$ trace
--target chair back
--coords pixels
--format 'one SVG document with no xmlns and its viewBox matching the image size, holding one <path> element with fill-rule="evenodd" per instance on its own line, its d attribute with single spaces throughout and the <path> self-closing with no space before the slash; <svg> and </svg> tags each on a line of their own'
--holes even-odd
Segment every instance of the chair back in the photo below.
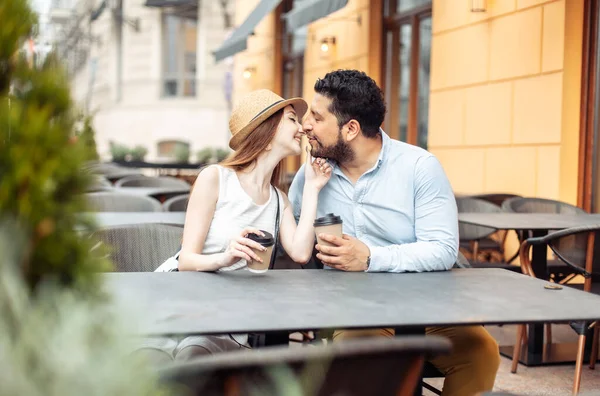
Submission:
<svg viewBox="0 0 600 396">
<path fill-rule="evenodd" d="M 113 188 L 112 185 L 109 180 L 108 180 L 104 177 L 100 175 L 94 175 L 90 184 L 86 187 L 86 191 L 89 192 L 94 192 L 111 190 Z"/>
<path fill-rule="evenodd" d="M 512 198 L 519 198 L 522 196 L 508 193 L 490 193 L 488 194 L 481 194 L 471 195 L 469 197 L 483 200 L 494 204 L 498 206 L 502 206 L 505 201 Z"/>
<path fill-rule="evenodd" d="M 191 194 L 186 194 L 184 195 L 180 195 L 167 199 L 162 205 L 164 212 L 185 212 L 187 209 L 188 202 Z"/>
<path fill-rule="evenodd" d="M 94 234 L 108 249 L 110 256 L 114 264 L 116 272 L 149 272 L 153 271 L 168 258 L 172 256 L 180 249 L 183 233 L 183 227 L 179 226 L 162 224 L 139 224 L 105 228 L 98 231 Z"/>
<path fill-rule="evenodd" d="M 85 197 L 88 203 L 90 211 L 101 212 L 158 212 L 162 211 L 162 207 L 159 201 L 151 197 L 126 194 L 117 192 L 94 192 L 92 193 L 86 193 Z"/>
<path fill-rule="evenodd" d="M 539 198 L 528 198 L 519 197 L 506 200 L 501 207 L 506 211 L 520 213 L 537 213 L 560 214 L 585 214 L 587 212 L 580 208 L 564 202 L 554 200 Z"/>
<path fill-rule="evenodd" d="M 456 200 L 458 211 L 460 213 L 472 212 L 479 213 L 497 213 L 502 212 L 502 209 L 498 206 L 484 200 L 468 197 L 457 197 Z M 476 241 L 485 238 L 494 233 L 497 229 L 486 227 L 467 224 L 459 222 L 459 236 L 461 241 Z"/>
<path fill-rule="evenodd" d="M 250 352 L 242 351 L 216 355 L 173 366 L 161 371 L 161 378 L 165 383 L 183 387 L 189 395 L 280 395 L 284 389 L 295 390 L 294 394 L 317 396 L 334 395 L 357 396 L 368 395 L 391 396 L 412 396 L 420 381 L 420 374 L 425 358 L 448 353 L 452 344 L 444 338 L 431 336 L 410 336 L 387 338 L 364 338 L 337 342 L 323 346 L 298 348 L 280 347 L 269 347 Z"/>
<path fill-rule="evenodd" d="M 558 259 L 574 269 L 576 273 L 581 274 L 584 278 L 584 289 L 588 292 L 591 288 L 591 281 L 592 275 L 598 274 L 598 268 L 594 269 L 593 265 L 595 256 L 600 254 L 600 224 L 598 225 L 575 227 L 553 232 L 543 237 L 531 238 L 527 239 L 523 244 L 521 248 L 521 259 L 524 273 L 534 276 L 529 257 L 529 247 L 542 244 L 548 246 L 553 252 Z"/>
<path fill-rule="evenodd" d="M 172 177 L 167 176 L 157 177 L 151 177 L 140 175 L 132 175 L 120 179 L 115 183 L 115 187 L 159 187 L 182 188 L 190 188 L 190 185 L 186 182 L 182 180 Z"/>
</svg>

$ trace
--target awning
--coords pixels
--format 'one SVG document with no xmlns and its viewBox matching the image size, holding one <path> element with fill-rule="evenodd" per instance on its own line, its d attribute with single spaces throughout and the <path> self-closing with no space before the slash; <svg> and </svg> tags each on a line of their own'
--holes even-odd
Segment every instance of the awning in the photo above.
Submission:
<svg viewBox="0 0 600 396">
<path fill-rule="evenodd" d="M 169 8 L 173 14 L 185 18 L 192 19 L 196 20 L 198 13 L 198 4 L 199 0 L 146 0 L 144 5 L 148 7 L 165 8 Z"/>
<path fill-rule="evenodd" d="M 297 29 L 329 15 L 332 13 L 341 9 L 347 5 L 348 0 L 305 0 L 294 7 L 291 11 L 281 17 L 286 20 L 286 28 L 287 32 L 292 33 Z"/>
<path fill-rule="evenodd" d="M 261 20 L 278 6 L 281 0 L 261 0 L 257 7 L 252 11 L 245 21 L 241 24 L 239 28 L 234 31 L 230 37 L 226 39 L 220 47 L 215 51 L 213 53 L 217 62 L 222 60 L 239 52 L 244 51 L 247 47 L 247 39 L 252 33 Z"/>
</svg>

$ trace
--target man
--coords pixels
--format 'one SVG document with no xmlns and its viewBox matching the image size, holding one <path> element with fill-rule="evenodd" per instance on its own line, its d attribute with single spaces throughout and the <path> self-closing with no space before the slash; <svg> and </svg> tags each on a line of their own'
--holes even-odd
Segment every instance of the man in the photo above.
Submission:
<svg viewBox="0 0 600 396">
<path fill-rule="evenodd" d="M 380 129 L 385 113 L 383 94 L 374 81 L 362 72 L 351 70 L 337 70 L 316 81 L 314 88 L 316 94 L 302 126 L 310 144 L 312 156 L 329 158 L 334 165 L 333 177 L 320 193 L 317 216 L 333 213 L 342 217 L 344 234 L 342 238 L 331 235 L 318 235 L 324 240 L 332 243 L 334 247 L 316 245 L 317 256 L 326 267 L 347 271 L 388 272 L 415 272 L 449 270 L 456 261 L 458 248 L 458 227 L 456 203 L 451 186 L 438 160 L 430 153 L 418 147 L 391 139 Z M 492 389 L 500 361 L 497 343 L 482 326 L 448 328 L 427 328 L 425 333 L 445 336 L 453 341 L 453 354 L 432 359 L 432 363 L 445 374 L 443 396 L 468 396 Z M 299 170 L 288 193 L 296 216 L 299 216 L 304 182 L 304 172 Z M 393 329 L 379 329 L 370 331 L 335 331 L 334 340 L 365 335 L 393 336 Z"/>
</svg>

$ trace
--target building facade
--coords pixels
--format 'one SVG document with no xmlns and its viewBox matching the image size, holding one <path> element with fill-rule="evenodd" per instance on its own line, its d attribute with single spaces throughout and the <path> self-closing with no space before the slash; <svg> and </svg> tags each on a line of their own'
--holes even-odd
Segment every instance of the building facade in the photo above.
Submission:
<svg viewBox="0 0 600 396">
<path fill-rule="evenodd" d="M 231 18 L 233 4 L 227 1 L 133 0 L 81 0 L 75 2 L 55 37 L 58 53 L 67 61 L 74 96 L 81 108 L 93 115 L 98 149 L 102 157 L 110 158 L 109 146 L 111 142 L 131 147 L 140 145 L 148 148 L 148 160 L 167 160 L 173 156 L 174 148 L 180 146 L 190 147 L 193 161 L 195 152 L 206 147 L 227 148 L 229 103 L 231 84 L 227 84 L 227 73 L 231 74 L 231 62 L 216 63 L 211 53 L 228 34 L 227 18 Z M 70 2 L 66 0 L 54 0 L 57 7 Z M 64 17 L 64 13 L 53 13 Z"/>
<path fill-rule="evenodd" d="M 594 45 L 589 45 L 595 32 L 592 28 L 597 17 L 597 1 L 588 0 L 347 0 L 342 8 L 291 32 L 286 27 L 286 13 L 302 5 L 302 0 L 282 0 L 276 9 L 264 17 L 247 40 L 247 49 L 236 54 L 234 65 L 234 99 L 253 89 L 269 88 L 286 96 L 300 95 L 311 101 L 314 81 L 331 70 L 342 68 L 360 69 L 373 77 L 384 90 L 388 107 L 384 128 L 391 137 L 424 147 L 436 155 L 443 165 L 456 193 L 465 194 L 500 192 L 555 199 L 597 210 L 597 188 L 595 161 L 597 144 L 593 141 L 593 109 L 598 107 L 592 88 L 585 85 L 596 69 Z M 266 0 L 237 0 L 236 26 L 243 22 L 251 11 Z M 300 160 L 289 160 L 287 170 L 297 169 Z"/>
</svg>

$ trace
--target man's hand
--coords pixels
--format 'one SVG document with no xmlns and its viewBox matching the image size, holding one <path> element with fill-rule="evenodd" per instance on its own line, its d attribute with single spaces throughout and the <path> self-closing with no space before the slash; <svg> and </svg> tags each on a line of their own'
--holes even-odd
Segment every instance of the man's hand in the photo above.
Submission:
<svg viewBox="0 0 600 396">
<path fill-rule="evenodd" d="M 316 256 L 326 265 L 333 268 L 345 271 L 365 271 L 367 268 L 367 260 L 370 256 L 370 251 L 367 245 L 355 238 L 345 234 L 340 238 L 336 236 L 328 234 L 320 234 L 319 238 L 336 246 L 332 247 L 317 244 L 316 248 L 319 252 Z"/>
</svg>

